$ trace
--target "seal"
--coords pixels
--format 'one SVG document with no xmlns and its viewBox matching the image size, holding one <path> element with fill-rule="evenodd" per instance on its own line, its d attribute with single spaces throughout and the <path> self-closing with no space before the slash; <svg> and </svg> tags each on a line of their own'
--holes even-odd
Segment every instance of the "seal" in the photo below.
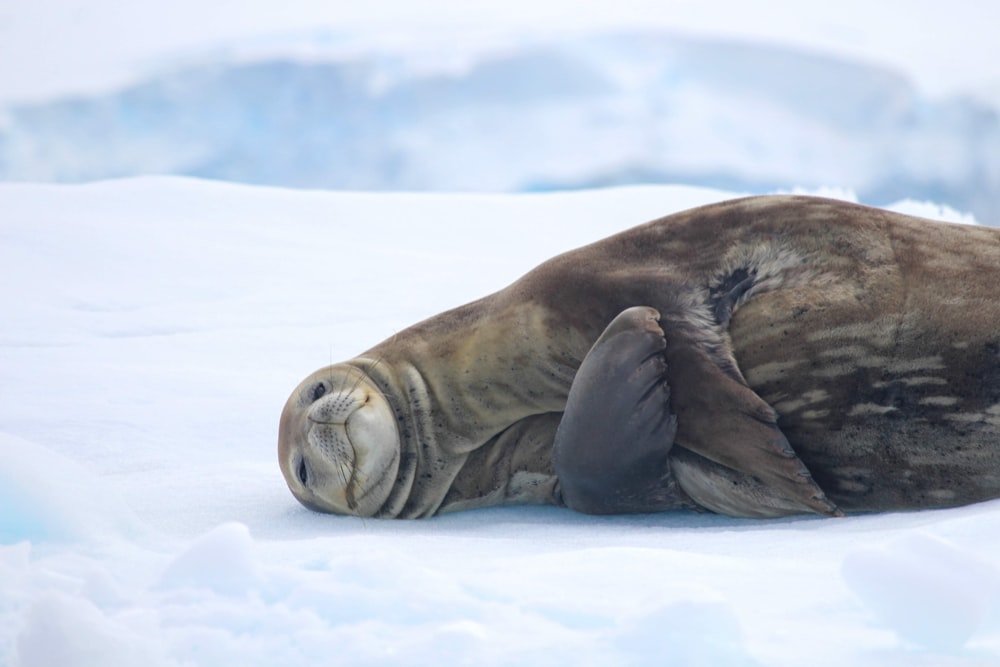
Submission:
<svg viewBox="0 0 1000 667">
<path fill-rule="evenodd" d="M 934 222 L 841 201 L 795 196 L 768 196 L 734 200 L 670 215 L 551 259 L 499 292 L 418 323 L 353 359 L 315 371 L 293 391 L 280 417 L 278 451 L 280 467 L 294 497 L 313 510 L 366 517 L 419 518 L 462 509 L 514 503 L 549 503 L 597 514 L 697 509 L 746 518 L 948 507 L 1000 497 L 1000 229 Z"/>
</svg>

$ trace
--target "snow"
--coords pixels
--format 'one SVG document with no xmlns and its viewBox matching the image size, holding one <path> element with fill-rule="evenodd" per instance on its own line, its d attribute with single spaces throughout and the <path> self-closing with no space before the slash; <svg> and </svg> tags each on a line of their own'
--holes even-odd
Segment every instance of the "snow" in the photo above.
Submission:
<svg viewBox="0 0 1000 667">
<path fill-rule="evenodd" d="M 182 60 L 204 52 L 258 50 L 280 38 L 318 31 L 356 47 L 439 44 L 466 51 L 484 43 L 509 42 L 512 35 L 576 33 L 609 29 L 653 28 L 717 39 L 768 43 L 883 65 L 903 73 L 932 95 L 967 93 L 1000 84 L 995 62 L 1000 61 L 1000 47 L 995 39 L 997 7 L 977 0 L 954 0 L 946 5 L 930 0 L 893 0 L 875 4 L 861 0 L 843 0 L 834 5 L 772 0 L 765 6 L 730 0 L 620 0 L 612 4 L 598 0 L 547 0 L 543 1 L 479 0 L 472 4 L 450 0 L 387 0 L 377 3 L 333 3 L 320 0 L 286 0 L 282 3 L 223 0 L 178 0 L 167 5 L 149 0 L 9 0 L 0 12 L 0 98 L 26 100 L 121 85 L 169 60 Z"/>
<path fill-rule="evenodd" d="M 464 512 L 423 521 L 376 521 L 311 513 L 297 504 L 281 479 L 275 455 L 278 414 L 290 390 L 313 369 L 353 355 L 419 319 L 502 287 L 539 262 L 562 251 L 669 212 L 732 196 L 726 192 L 686 187 L 649 187 L 528 195 L 373 194 L 296 191 L 173 178 L 142 178 L 75 186 L 0 184 L 0 370 L 0 665 L 59 665 L 490 664 L 615 665 L 663 663 L 681 665 L 1000 665 L 1000 501 L 941 511 L 756 521 L 688 513 L 594 518 L 555 508 L 520 507 Z M 893 208 L 972 223 L 968 215 L 927 203 L 901 202 Z"/>
<path fill-rule="evenodd" d="M 41 0 L 0 20 L 0 79 L 0 181 L 83 182 L 140 175 L 170 174 L 285 187 L 387 191 L 522 192 L 645 183 L 680 183 L 759 193 L 796 186 L 850 188 L 865 203 L 882 206 L 906 197 L 931 200 L 972 212 L 985 224 L 1000 224 L 1000 46 L 991 29 L 1000 22 L 1000 7 L 977 2 L 839 3 L 828 8 L 780 0 L 767 8 L 730 1 L 661 3 L 637 0 L 614 3 L 523 3 L 524 13 L 490 0 L 470 10 L 453 0 L 365 5 L 294 0 L 287 3 L 171 3 L 168 10 L 142 2 L 60 0 L 59 12 Z"/>
<path fill-rule="evenodd" d="M 841 568 L 849 587 L 885 624 L 894 629 L 899 636 L 911 642 L 936 650 L 953 650 L 963 645 L 982 625 L 985 617 L 1000 592 L 996 568 L 943 540 L 915 532 L 879 548 L 862 548 L 848 555 Z"/>
</svg>

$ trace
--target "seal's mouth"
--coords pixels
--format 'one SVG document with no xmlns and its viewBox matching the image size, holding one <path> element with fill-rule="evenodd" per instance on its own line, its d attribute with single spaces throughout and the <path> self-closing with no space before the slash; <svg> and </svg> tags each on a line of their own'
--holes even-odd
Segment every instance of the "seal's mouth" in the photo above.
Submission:
<svg viewBox="0 0 1000 667">
<path fill-rule="evenodd" d="M 399 467 L 400 443 L 395 420 L 389 404 L 378 388 L 364 372 L 352 366 L 338 365 L 317 372 L 301 383 L 292 394 L 283 410 L 279 432 L 279 460 L 283 474 L 292 493 L 304 506 L 317 511 L 366 517 L 376 515 L 389 496 Z"/>
</svg>

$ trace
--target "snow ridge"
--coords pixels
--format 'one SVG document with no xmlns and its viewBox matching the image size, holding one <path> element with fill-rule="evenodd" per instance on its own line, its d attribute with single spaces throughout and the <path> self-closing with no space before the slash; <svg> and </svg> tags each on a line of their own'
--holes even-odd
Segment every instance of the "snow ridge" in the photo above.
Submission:
<svg viewBox="0 0 1000 667">
<path fill-rule="evenodd" d="M 0 179 L 75 182 L 141 174 L 167 173 L 291 187 L 362 190 L 533 191 L 641 183 L 682 183 L 749 192 L 764 192 L 796 186 L 850 188 L 863 202 L 881 205 L 906 197 L 934 201 L 971 212 L 985 224 L 1000 224 L 1000 117 L 997 110 L 968 97 L 931 99 L 918 93 L 906 79 L 881 67 L 767 45 L 712 41 L 656 32 L 629 32 L 526 40 L 452 54 L 395 48 L 303 54 L 291 47 L 262 49 L 257 55 L 214 53 L 211 60 L 164 71 L 120 90 L 7 108 L 0 129 Z"/>
</svg>

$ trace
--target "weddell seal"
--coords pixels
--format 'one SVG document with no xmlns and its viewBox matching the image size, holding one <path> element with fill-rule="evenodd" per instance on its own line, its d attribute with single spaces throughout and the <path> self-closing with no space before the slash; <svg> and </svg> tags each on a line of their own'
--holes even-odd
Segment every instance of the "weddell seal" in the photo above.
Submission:
<svg viewBox="0 0 1000 667">
<path fill-rule="evenodd" d="M 601 514 L 697 508 L 744 518 L 942 507 L 1000 498 L 1000 230 L 934 222 L 845 202 L 799 196 L 769 196 L 733 200 L 671 215 L 551 259 L 499 292 L 416 324 L 347 362 L 320 369 L 295 388 L 281 415 L 278 450 L 281 470 L 294 496 L 312 510 L 369 517 L 418 518 L 461 509 L 512 503 L 549 503 Z"/>
</svg>

